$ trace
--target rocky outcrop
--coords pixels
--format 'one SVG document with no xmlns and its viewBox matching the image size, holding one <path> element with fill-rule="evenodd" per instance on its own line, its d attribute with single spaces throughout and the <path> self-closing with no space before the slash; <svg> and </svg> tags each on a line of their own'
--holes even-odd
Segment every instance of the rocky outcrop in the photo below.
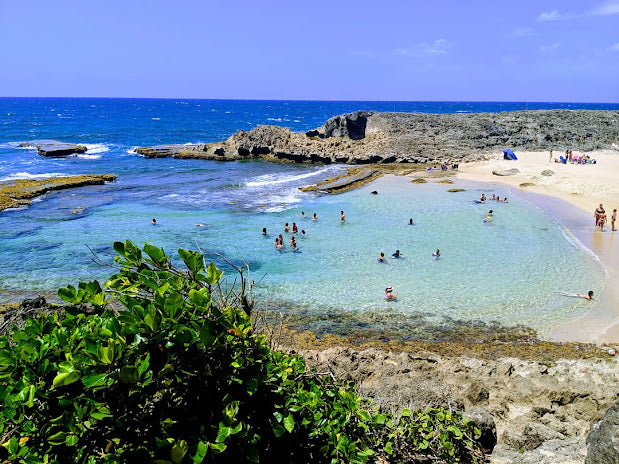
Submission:
<svg viewBox="0 0 619 464">
<path fill-rule="evenodd" d="M 587 446 L 587 451 L 586 464 L 619 464 L 619 402 L 616 402 L 613 406 L 609 408 L 602 420 L 594 425 L 586 440 Z"/>
<path fill-rule="evenodd" d="M 117 176 L 110 174 L 103 175 L 86 175 L 59 177 L 50 178 L 39 180 L 21 179 L 0 183 L 0 211 L 10 208 L 26 207 L 30 204 L 32 199 L 42 195 L 50 191 L 94 185 L 101 185 L 107 182 L 111 182 L 115 180 Z"/>
<path fill-rule="evenodd" d="M 84 153 L 87 151 L 87 147 L 83 145 L 74 144 L 56 141 L 54 140 L 34 140 L 32 141 L 24 142 L 19 145 L 21 147 L 27 147 L 36 148 L 39 155 L 50 157 L 63 157 L 71 155 Z"/>
<path fill-rule="evenodd" d="M 329 193 L 340 193 L 359 186 L 372 180 L 381 175 L 380 171 L 373 169 L 361 169 L 351 173 L 331 179 L 327 179 L 327 180 L 318 184 L 301 188 L 302 191 L 319 191 Z"/>
<path fill-rule="evenodd" d="M 300 350 L 309 365 L 323 372 L 332 372 L 338 379 L 357 381 L 360 394 L 373 399 L 374 403 L 388 409 L 396 405 L 422 410 L 428 406 L 442 406 L 462 411 L 483 426 L 487 447 L 497 443 L 492 455 L 492 463 L 550 463 L 555 464 L 576 463 L 583 464 L 586 453 L 586 437 L 593 424 L 619 396 L 619 368 L 615 359 L 569 360 L 565 359 L 549 362 L 528 361 L 512 358 L 485 360 L 475 358 L 439 356 L 428 352 L 410 352 L 394 353 L 371 348 L 361 351 L 343 347 L 335 347 L 320 351 Z M 594 441 L 611 452 L 617 441 L 611 441 L 616 425 L 617 416 L 615 411 L 614 419 L 604 419 L 611 427 L 600 427 L 599 438 L 589 438 L 590 452 Z M 497 425 L 493 432 L 492 421 Z"/>
<path fill-rule="evenodd" d="M 170 156 L 178 158 L 199 158 L 224 161 L 251 158 L 261 158 L 279 162 L 368 164 L 385 163 L 454 163 L 487 159 L 508 146 L 518 150 L 574 149 L 584 151 L 607 148 L 615 149 L 619 136 L 619 111 L 554 110 L 494 113 L 460 114 L 389 113 L 358 112 L 336 116 L 326 121 L 323 126 L 305 133 L 298 133 L 279 126 L 260 126 L 250 131 L 239 131 L 223 142 L 192 145 L 167 145 L 139 148 L 137 152 L 146 156 Z"/>
</svg>

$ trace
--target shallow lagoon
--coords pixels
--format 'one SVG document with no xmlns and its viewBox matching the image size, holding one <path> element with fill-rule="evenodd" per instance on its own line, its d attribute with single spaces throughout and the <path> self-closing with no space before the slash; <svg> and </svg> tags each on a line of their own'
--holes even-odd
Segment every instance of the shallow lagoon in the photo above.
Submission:
<svg viewBox="0 0 619 464">
<path fill-rule="evenodd" d="M 395 320 L 452 318 L 528 325 L 545 333 L 560 323 L 580 315 L 588 302 L 558 296 L 559 291 L 581 291 L 599 288 L 605 276 L 598 262 L 552 219 L 508 190 L 499 189 L 494 193 L 511 198 L 508 204 L 489 201 L 485 206 L 474 203 L 483 190 L 489 197 L 494 191 L 484 190 L 477 184 L 411 184 L 410 178 L 389 176 L 364 187 L 336 196 L 299 193 L 298 187 L 344 170 L 342 166 L 321 167 L 274 165 L 262 162 L 217 163 L 194 160 L 139 160 L 151 171 L 128 173 L 113 185 L 54 193 L 25 210 L 8 212 L 0 216 L 0 259 L 5 263 L 0 274 L 0 288 L 43 290 L 51 289 L 94 276 L 104 280 L 112 270 L 95 265 L 87 245 L 104 260 L 110 260 L 112 241 L 128 238 L 140 244 L 147 241 L 164 246 L 171 255 L 179 246 L 220 252 L 237 262 L 248 262 L 257 285 L 254 292 L 261 306 L 274 310 L 284 308 L 319 314 L 335 311 L 393 314 Z M 300 252 L 292 253 L 284 227 L 285 222 L 306 230 L 306 237 L 296 236 Z M 384 287 L 392 284 L 400 296 L 394 303 L 384 301 Z M 272 242 L 279 232 L 285 235 L 286 250 L 277 252 Z M 490 224 L 483 221 L 489 208 L 495 211 Z M 381 250 L 388 256 L 384 264 L 376 260 Z M 436 248 L 442 249 L 439 261 L 430 256 Z M 448 193 L 451 187 L 465 187 L 466 192 Z M 395 249 L 401 250 L 402 259 L 390 258 Z M 339 210 L 345 210 L 347 222 L 340 223 Z M 149 224 L 153 216 L 159 221 L 157 227 Z M 268 237 L 261 236 L 262 227 L 268 228 Z M 315 211 L 319 220 L 309 219 Z M 411 216 L 415 225 L 406 224 Z"/>
</svg>

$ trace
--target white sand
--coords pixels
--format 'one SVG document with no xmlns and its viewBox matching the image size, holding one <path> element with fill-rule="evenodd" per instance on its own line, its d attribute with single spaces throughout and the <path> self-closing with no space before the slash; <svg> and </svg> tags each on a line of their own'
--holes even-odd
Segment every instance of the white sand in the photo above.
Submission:
<svg viewBox="0 0 619 464">
<path fill-rule="evenodd" d="M 460 165 L 459 179 L 486 182 L 498 182 L 517 187 L 524 183 L 530 183 L 535 185 L 523 187 L 526 191 L 552 196 L 567 201 L 590 215 L 591 219 L 590 226 L 581 220 L 572 222 L 558 219 L 562 223 L 596 254 L 608 272 L 609 278 L 604 288 L 589 312 L 580 319 L 557 329 L 552 333 L 552 338 L 559 340 L 582 341 L 605 343 L 619 343 L 619 260 L 619 232 L 611 232 L 610 219 L 613 207 L 619 209 L 619 151 L 597 151 L 588 154 L 591 158 L 596 159 L 597 164 L 577 165 L 549 162 L 549 152 L 516 152 L 518 161 L 503 160 L 501 156 L 494 160 Z M 605 232 L 595 231 L 593 212 L 601 202 L 604 206 L 608 218 Z M 493 175 L 491 171 L 511 169 L 516 167 L 520 172 L 516 175 L 504 177 Z M 550 176 L 544 176 L 540 173 L 548 168 L 554 173 Z M 546 210 L 554 217 L 552 205 Z M 559 157 L 562 153 L 554 152 L 553 157 Z M 584 293 L 588 289 L 575 289 Z M 554 212 L 560 215 L 555 206 Z M 619 219 L 616 225 L 619 229 Z"/>
</svg>

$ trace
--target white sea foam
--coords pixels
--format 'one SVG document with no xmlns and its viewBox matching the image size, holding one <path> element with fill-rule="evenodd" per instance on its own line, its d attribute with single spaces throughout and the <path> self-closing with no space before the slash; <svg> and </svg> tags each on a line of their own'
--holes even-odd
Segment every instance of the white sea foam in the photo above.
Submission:
<svg viewBox="0 0 619 464">
<path fill-rule="evenodd" d="M 126 149 L 126 153 L 132 155 L 136 153 L 135 151 L 138 147 L 139 146 L 135 146 L 131 148 L 127 150 Z"/>
<path fill-rule="evenodd" d="M 158 121 L 162 118 L 154 117 L 150 119 L 154 121 Z"/>
<path fill-rule="evenodd" d="M 281 122 L 282 120 L 282 118 L 272 118 L 271 117 L 267 118 L 268 121 L 272 121 Z"/>
<path fill-rule="evenodd" d="M 21 179 L 34 179 L 52 177 L 60 177 L 66 175 L 62 173 L 50 173 L 32 174 L 25 172 L 19 172 L 17 173 L 8 175 L 8 176 L 1 178 L 0 177 L 0 181 L 7 181 Z"/>
<path fill-rule="evenodd" d="M 110 149 L 108 145 L 101 143 L 96 144 L 92 144 L 84 143 L 86 144 L 81 144 L 87 147 L 87 154 L 90 155 L 97 153 L 101 153 L 109 151 Z"/>
<path fill-rule="evenodd" d="M 281 184 L 292 182 L 311 177 L 326 173 L 339 168 L 326 167 L 316 171 L 312 171 L 307 173 L 292 176 L 288 175 L 274 174 L 269 174 L 257 177 L 255 181 L 248 182 L 244 185 L 248 187 L 259 187 L 268 185 Z"/>
<path fill-rule="evenodd" d="M 85 159 L 100 159 L 101 157 L 101 155 L 91 154 L 76 154 L 75 156 L 76 158 Z"/>
</svg>

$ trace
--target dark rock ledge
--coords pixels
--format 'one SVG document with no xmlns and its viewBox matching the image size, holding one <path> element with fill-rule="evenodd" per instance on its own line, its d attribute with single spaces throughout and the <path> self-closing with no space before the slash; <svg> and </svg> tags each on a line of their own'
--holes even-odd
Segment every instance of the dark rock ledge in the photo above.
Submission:
<svg viewBox="0 0 619 464">
<path fill-rule="evenodd" d="M 39 155 L 50 157 L 63 157 L 71 155 L 84 153 L 87 151 L 87 147 L 83 145 L 74 144 L 56 141 L 54 140 L 33 140 L 31 141 L 24 142 L 19 145 L 21 147 L 27 147 L 36 148 Z"/>
</svg>

